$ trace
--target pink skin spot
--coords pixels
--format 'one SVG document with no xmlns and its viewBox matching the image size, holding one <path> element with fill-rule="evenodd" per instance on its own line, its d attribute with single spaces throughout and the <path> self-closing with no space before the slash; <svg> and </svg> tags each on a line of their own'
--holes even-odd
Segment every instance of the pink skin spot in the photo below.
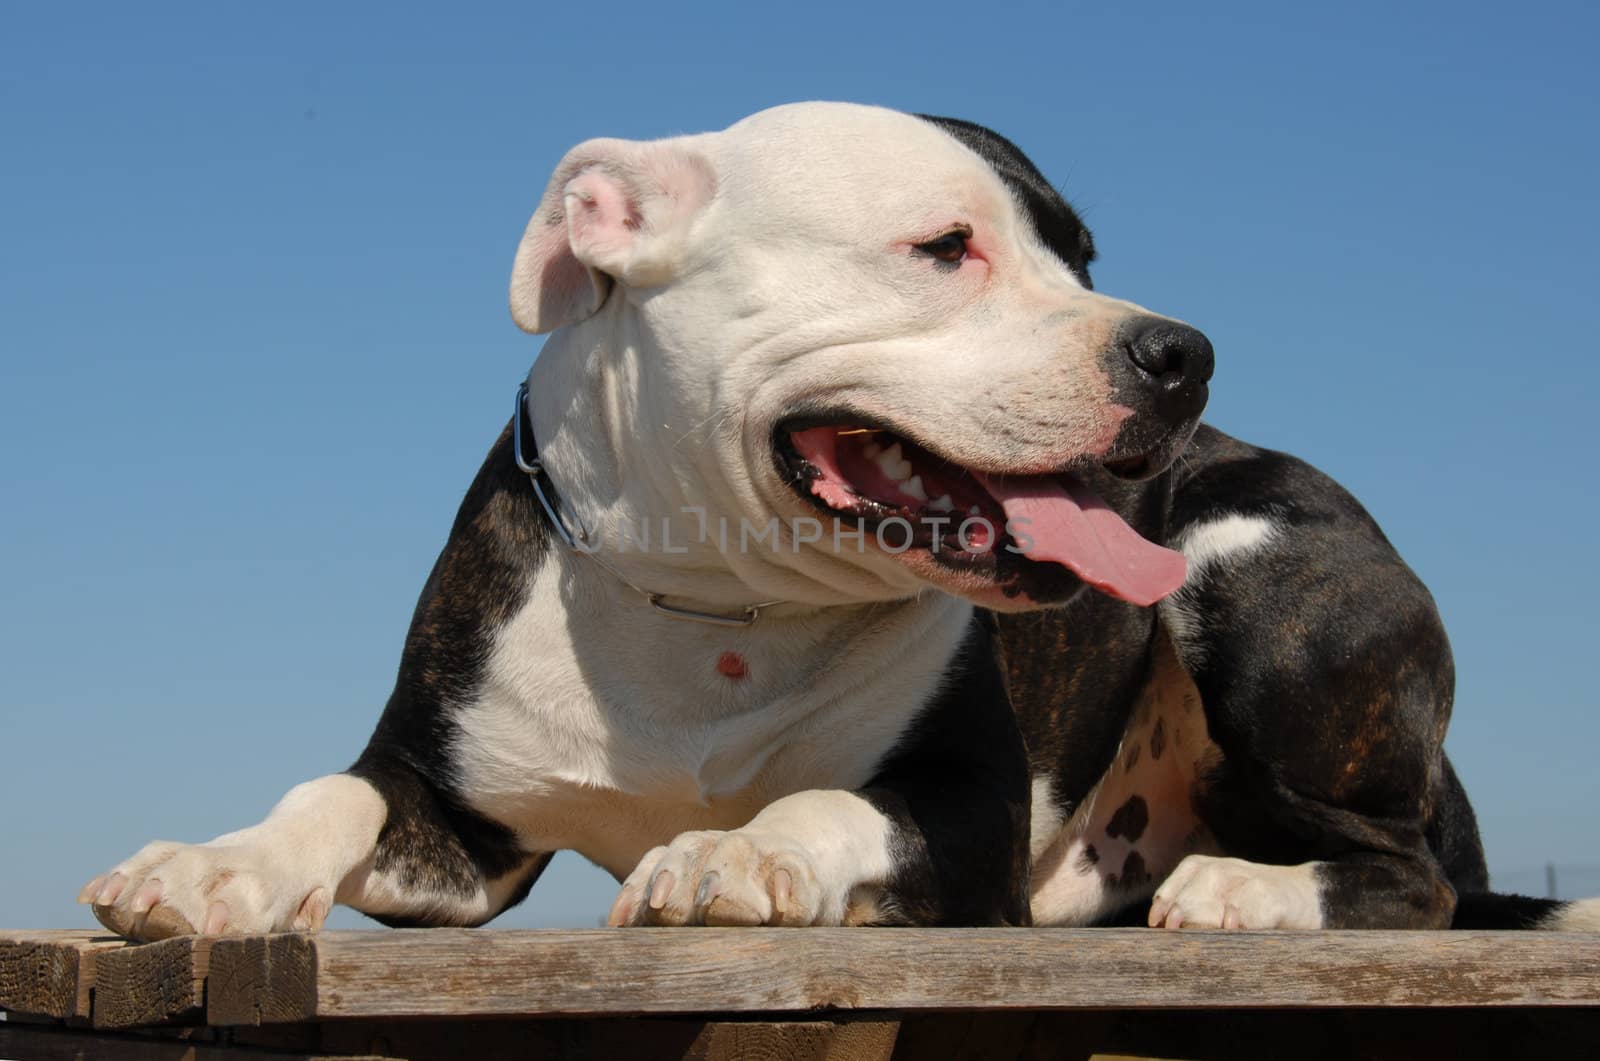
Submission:
<svg viewBox="0 0 1600 1061">
<path fill-rule="evenodd" d="M 748 676 L 748 666 L 744 658 L 736 652 L 728 651 L 721 654 L 716 665 L 717 672 L 732 680 L 742 680 Z"/>
</svg>

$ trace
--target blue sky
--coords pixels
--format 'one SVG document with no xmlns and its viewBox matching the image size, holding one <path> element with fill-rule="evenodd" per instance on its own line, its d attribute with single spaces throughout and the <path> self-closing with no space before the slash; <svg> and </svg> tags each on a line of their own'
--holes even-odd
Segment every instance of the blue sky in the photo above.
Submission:
<svg viewBox="0 0 1600 1061">
<path fill-rule="evenodd" d="M 1596 245 L 1600 243 L 1594 5 L 1171 5 L 1054 4 L 553 5 L 19 5 L 8 8 L 0 50 L 0 586 L 0 794 L 8 835 L 0 920 L 15 926 L 84 924 L 71 899 L 80 882 L 154 837 L 197 840 L 255 821 L 290 784 L 349 764 L 388 694 L 409 612 L 464 491 L 538 345 L 510 324 L 504 296 L 514 243 L 554 163 L 590 135 L 649 137 L 721 127 L 762 106 L 804 98 L 848 99 L 975 118 L 1016 139 L 1083 210 L 1102 250 L 1097 286 L 1202 326 L 1220 357 L 1209 419 L 1228 432 L 1309 458 L 1357 492 L 1436 594 L 1455 645 L 1460 687 L 1449 747 L 1478 807 L 1492 865 L 1508 884 L 1538 889 L 1546 859 L 1581 872 L 1600 865 L 1595 563 Z M 612 898 L 608 878 L 567 855 L 506 924 L 591 924 Z"/>
</svg>

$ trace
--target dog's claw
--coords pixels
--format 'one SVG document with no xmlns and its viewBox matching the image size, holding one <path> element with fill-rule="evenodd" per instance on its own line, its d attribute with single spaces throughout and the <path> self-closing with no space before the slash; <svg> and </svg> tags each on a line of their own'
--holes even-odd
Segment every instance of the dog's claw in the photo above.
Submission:
<svg viewBox="0 0 1600 1061">
<path fill-rule="evenodd" d="M 227 903 L 219 900 L 211 903 L 208 909 L 203 930 L 204 935 L 210 936 L 223 934 L 229 924 L 230 911 Z"/>
<path fill-rule="evenodd" d="M 792 897 L 793 883 L 791 875 L 787 869 L 779 868 L 774 872 L 772 882 L 772 898 L 775 915 L 780 919 L 787 913 L 790 901 Z"/>
<path fill-rule="evenodd" d="M 695 906 L 702 908 L 715 899 L 720 892 L 720 879 L 717 872 L 713 871 L 706 874 L 702 879 L 695 895 Z"/>
<path fill-rule="evenodd" d="M 161 900 L 164 888 L 162 882 L 158 879 L 152 878 L 141 885 L 131 898 L 129 909 L 136 914 L 142 914 L 148 911 Z"/>
<path fill-rule="evenodd" d="M 608 914 L 606 923 L 610 927 L 620 927 L 629 923 L 632 919 L 638 903 L 638 896 L 632 888 L 624 887 L 613 904 Z"/>
<path fill-rule="evenodd" d="M 301 904 L 291 924 L 292 931 L 315 931 L 322 927 L 331 909 L 332 903 L 326 888 L 318 887 L 308 894 Z"/>
<path fill-rule="evenodd" d="M 76 900 L 78 904 L 90 904 L 94 902 L 98 893 L 105 883 L 107 875 L 102 874 L 89 881 L 79 892 Z"/>
<path fill-rule="evenodd" d="M 657 873 L 651 880 L 648 903 L 650 909 L 659 910 L 663 908 L 671 894 L 675 881 L 672 871 L 664 870 Z"/>
<path fill-rule="evenodd" d="M 105 880 L 94 900 L 94 905 L 101 906 L 107 906 L 115 902 L 126 882 L 126 878 L 120 873 L 111 873 Z"/>
</svg>

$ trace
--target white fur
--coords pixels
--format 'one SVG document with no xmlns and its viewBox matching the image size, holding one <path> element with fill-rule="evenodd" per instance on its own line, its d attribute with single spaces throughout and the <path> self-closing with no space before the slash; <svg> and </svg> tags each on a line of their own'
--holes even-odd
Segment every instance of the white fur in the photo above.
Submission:
<svg viewBox="0 0 1600 1061">
<path fill-rule="evenodd" d="M 1268 865 L 1232 858 L 1196 854 L 1186 857 L 1156 891 L 1149 918 L 1151 927 L 1229 929 L 1318 929 L 1325 927 L 1315 861 L 1293 866 Z"/>
<path fill-rule="evenodd" d="M 101 921 L 121 932 L 145 938 L 170 931 L 142 932 L 146 920 L 182 931 L 258 933 L 320 927 L 334 900 L 361 906 L 364 870 L 386 816 L 385 803 L 366 781 L 343 774 L 323 777 L 292 788 L 261 824 L 199 844 L 153 842 L 85 889 L 82 901 L 93 901 Z"/>
<path fill-rule="evenodd" d="M 647 853 L 626 880 L 609 919 L 615 924 L 744 924 L 833 925 L 872 920 L 878 915 L 883 890 L 893 869 L 891 822 L 866 800 L 849 791 L 800 791 L 769 805 L 746 826 L 730 832 L 689 832 Z"/>
<path fill-rule="evenodd" d="M 1265 517 L 1231 514 L 1214 520 L 1189 526 L 1179 538 L 1178 545 L 1188 561 L 1191 578 L 1215 563 L 1232 559 L 1270 543 L 1278 532 L 1277 525 Z"/>
<path fill-rule="evenodd" d="M 1281 532 L 1278 525 L 1266 517 L 1231 514 L 1187 527 L 1173 544 L 1185 555 L 1188 566 L 1184 587 L 1158 604 L 1158 612 L 1185 662 L 1192 667 L 1203 661 L 1204 651 L 1200 616 L 1193 599 L 1193 589 L 1204 581 L 1210 571 L 1219 566 L 1238 562 L 1271 544 Z"/>
<path fill-rule="evenodd" d="M 800 611 L 779 609 L 745 630 L 723 630 L 663 618 L 586 558 L 557 552 L 535 578 L 526 606 L 502 629 L 477 702 L 462 706 L 454 755 L 462 789 L 476 807 L 511 826 L 530 850 L 575 849 L 621 878 L 648 850 L 681 831 L 737 828 L 774 800 L 810 788 L 858 788 L 933 693 L 971 618 L 971 606 L 939 594 L 901 604 Z M 734 682 L 715 670 L 723 651 L 737 651 L 748 665 L 748 677 Z"/>
<path fill-rule="evenodd" d="M 1542 930 L 1570 932 L 1600 932 L 1600 897 L 1568 902 L 1545 919 L 1537 927 Z"/>
<path fill-rule="evenodd" d="M 1038 774 L 1033 777 L 1031 785 L 1030 852 L 1030 861 L 1035 862 L 1055 838 L 1065 819 L 1062 809 L 1055 803 L 1053 781 L 1047 774 Z"/>
</svg>

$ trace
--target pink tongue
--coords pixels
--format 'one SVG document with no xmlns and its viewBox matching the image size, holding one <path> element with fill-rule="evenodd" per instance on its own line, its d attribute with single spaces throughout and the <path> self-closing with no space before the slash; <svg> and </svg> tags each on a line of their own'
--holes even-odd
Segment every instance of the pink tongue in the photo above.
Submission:
<svg viewBox="0 0 1600 1061">
<path fill-rule="evenodd" d="M 991 495 L 1000 502 L 1019 548 L 1032 539 L 1021 554 L 1032 560 L 1054 562 L 1066 566 L 1087 583 L 1115 597 L 1142 606 L 1149 606 L 1180 588 L 1187 574 L 1184 555 L 1145 540 L 1095 494 L 1076 480 L 1042 476 L 1003 478 L 974 473 Z"/>
</svg>

